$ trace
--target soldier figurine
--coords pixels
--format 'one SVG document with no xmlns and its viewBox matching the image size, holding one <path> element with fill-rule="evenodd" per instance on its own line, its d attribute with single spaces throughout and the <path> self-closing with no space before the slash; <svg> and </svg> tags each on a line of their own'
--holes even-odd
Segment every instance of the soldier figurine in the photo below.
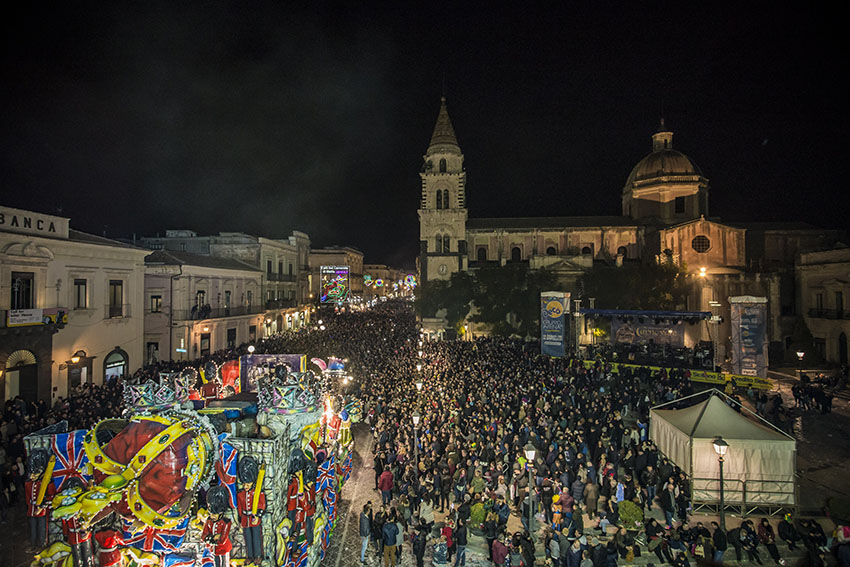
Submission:
<svg viewBox="0 0 850 567">
<path fill-rule="evenodd" d="M 95 533 L 94 538 L 98 545 L 98 563 L 100 567 L 121 567 L 123 562 L 123 558 L 120 547 L 122 540 L 122 536 L 121 532 L 111 529 L 103 529 Z"/>
<path fill-rule="evenodd" d="M 28 520 L 30 531 L 30 551 L 39 551 L 47 546 L 47 511 L 49 507 L 50 497 L 52 497 L 53 489 L 48 495 L 47 490 L 53 488 L 51 478 L 40 479 L 47 465 L 48 458 L 46 452 L 42 450 L 35 450 L 30 454 L 27 464 L 28 479 L 25 483 L 25 492 Z M 50 483 L 42 493 L 43 482 Z"/>
<path fill-rule="evenodd" d="M 254 487 L 258 480 L 259 470 L 257 462 L 251 456 L 240 458 L 238 465 L 238 476 L 243 488 L 237 494 L 237 508 L 244 537 L 246 557 L 259 564 L 262 560 L 263 554 L 262 523 L 262 516 L 265 512 L 266 506 L 266 498 L 261 486 Z"/>
<path fill-rule="evenodd" d="M 82 522 L 77 518 L 71 517 L 66 519 L 61 520 L 63 533 L 66 539 L 67 544 L 71 547 L 73 559 L 75 567 L 91 567 L 93 558 L 91 539 L 91 532 L 83 527 Z M 72 477 L 66 481 L 62 487 L 63 491 L 67 489 L 79 488 L 81 491 L 85 491 L 85 484 L 80 478 Z"/>
<path fill-rule="evenodd" d="M 229 557 L 232 545 L 229 535 L 232 523 L 223 515 L 229 507 L 229 496 L 225 487 L 219 485 L 210 489 L 207 494 L 207 500 L 210 514 L 204 525 L 201 536 L 202 540 L 212 547 L 214 557 L 215 567 L 229 567 L 230 557 Z"/>
</svg>

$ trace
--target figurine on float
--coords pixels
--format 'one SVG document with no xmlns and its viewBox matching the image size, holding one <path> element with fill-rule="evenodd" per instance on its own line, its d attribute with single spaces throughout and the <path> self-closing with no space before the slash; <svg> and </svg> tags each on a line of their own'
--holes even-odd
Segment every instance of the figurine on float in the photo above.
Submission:
<svg viewBox="0 0 850 567">
<path fill-rule="evenodd" d="M 35 450 L 29 456 L 27 463 L 27 479 L 25 483 L 25 492 L 28 522 L 30 531 L 30 551 L 41 550 L 47 546 L 47 523 L 50 498 L 54 490 L 50 472 L 48 468 L 48 453 L 43 450 Z"/>
<path fill-rule="evenodd" d="M 67 544 L 71 547 L 73 560 L 75 567 L 91 567 L 93 563 L 93 556 L 91 539 L 92 535 L 90 531 L 77 516 L 61 517 L 62 531 Z M 62 486 L 63 490 L 54 499 L 54 509 L 59 509 L 68 494 L 72 494 L 71 498 L 75 499 L 88 489 L 80 477 L 71 477 Z"/>
<path fill-rule="evenodd" d="M 209 509 L 209 516 L 205 523 L 202 531 L 201 538 L 212 549 L 215 567 L 229 567 L 230 561 L 230 552 L 232 548 L 232 543 L 230 539 L 231 522 L 225 515 L 229 509 L 229 496 L 225 487 L 219 485 L 211 488 L 207 494 L 207 501 Z"/>
<path fill-rule="evenodd" d="M 98 547 L 98 563 L 100 567 L 121 567 L 123 563 L 123 557 L 120 546 L 122 543 L 122 534 L 116 530 L 112 529 L 103 529 L 95 533 L 93 537 Z"/>
<path fill-rule="evenodd" d="M 245 554 L 247 559 L 258 564 L 262 561 L 263 551 L 262 518 L 266 509 L 266 498 L 262 490 L 265 473 L 265 468 L 260 466 L 254 458 L 247 456 L 240 459 L 238 463 L 238 477 L 243 487 L 237 494 L 237 509 L 245 542 Z"/>
</svg>

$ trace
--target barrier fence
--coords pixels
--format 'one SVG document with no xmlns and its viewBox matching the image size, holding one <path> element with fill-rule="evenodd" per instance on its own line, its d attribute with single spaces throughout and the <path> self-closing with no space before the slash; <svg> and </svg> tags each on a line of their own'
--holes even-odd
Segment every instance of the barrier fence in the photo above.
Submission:
<svg viewBox="0 0 850 567">
<path fill-rule="evenodd" d="M 725 385 L 730 384 L 734 387 L 752 388 L 757 389 L 768 390 L 772 389 L 773 385 L 771 379 L 754 376 L 714 372 L 695 369 L 684 369 L 690 372 L 690 381 L 720 385 Z M 631 368 L 648 368 L 655 372 L 663 370 L 669 371 L 678 369 L 666 367 L 641 365 L 615 362 L 591 360 L 584 360 L 582 361 L 586 368 L 592 368 L 597 362 L 601 362 L 610 367 L 614 371 L 618 371 L 620 366 Z"/>
</svg>

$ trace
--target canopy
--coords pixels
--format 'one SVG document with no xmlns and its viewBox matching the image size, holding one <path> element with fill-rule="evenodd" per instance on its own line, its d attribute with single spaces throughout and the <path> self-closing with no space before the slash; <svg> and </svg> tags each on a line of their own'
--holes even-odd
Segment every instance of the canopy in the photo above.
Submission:
<svg viewBox="0 0 850 567">
<path fill-rule="evenodd" d="M 721 436 L 729 445 L 724 461 L 724 489 L 726 502 L 759 505 L 795 506 L 796 440 L 765 422 L 752 419 L 730 407 L 716 390 L 704 401 L 682 409 L 663 409 L 668 403 L 650 410 L 650 436 L 660 451 L 685 472 L 691 479 L 693 490 L 692 496 L 695 502 L 719 502 L 719 463 L 712 441 Z"/>
</svg>

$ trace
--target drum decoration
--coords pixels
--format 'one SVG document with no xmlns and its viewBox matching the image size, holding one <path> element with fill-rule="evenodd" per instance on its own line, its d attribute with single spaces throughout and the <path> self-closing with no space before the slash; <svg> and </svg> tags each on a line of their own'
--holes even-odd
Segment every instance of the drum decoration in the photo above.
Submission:
<svg viewBox="0 0 850 567">
<path fill-rule="evenodd" d="M 85 435 L 84 448 L 93 467 L 98 486 L 78 497 L 83 522 L 89 523 L 97 519 L 108 508 L 113 509 L 126 520 L 136 525 L 152 526 L 159 529 L 174 528 L 188 515 L 197 490 L 201 484 L 209 482 L 218 449 L 213 440 L 215 433 L 208 421 L 199 415 L 169 412 L 156 415 L 139 415 L 130 420 L 103 420 Z M 117 435 L 102 445 L 98 435 L 101 428 L 114 428 L 123 424 Z"/>
</svg>

